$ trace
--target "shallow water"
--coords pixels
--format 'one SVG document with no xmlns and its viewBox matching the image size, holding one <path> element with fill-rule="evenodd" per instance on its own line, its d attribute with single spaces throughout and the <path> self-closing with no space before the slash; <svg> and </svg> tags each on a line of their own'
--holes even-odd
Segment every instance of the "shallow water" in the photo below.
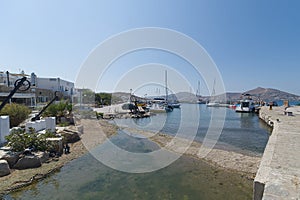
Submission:
<svg viewBox="0 0 300 200">
<path fill-rule="evenodd" d="M 161 114 L 150 118 L 136 119 L 115 119 L 113 122 L 120 126 L 128 126 L 134 128 L 145 130 L 151 130 L 155 132 L 163 132 L 175 136 L 178 132 L 181 126 L 186 126 L 182 129 L 186 132 L 182 135 L 188 135 L 192 132 L 196 131 L 194 140 L 197 141 L 202 142 L 206 135 L 210 124 L 213 112 L 214 120 L 221 120 L 223 112 L 226 114 L 224 124 L 216 145 L 215 148 L 219 148 L 239 152 L 250 155 L 256 155 L 261 156 L 267 143 L 271 130 L 265 123 L 260 120 L 256 114 L 252 113 L 236 113 L 234 110 L 226 108 L 210 108 L 203 104 L 202 105 L 192 104 L 182 104 L 180 109 L 174 109 L 174 111 L 166 114 Z M 191 114 L 195 114 L 195 110 L 198 110 L 199 117 L 191 116 Z M 180 124 L 182 119 L 187 119 L 184 125 Z M 192 110 L 192 112 L 181 112 L 184 110 Z"/>
<path fill-rule="evenodd" d="M 241 176 L 241 175 L 213 167 L 200 160 L 184 156 L 168 166 L 155 172 L 135 174 L 117 171 L 102 164 L 90 154 L 86 155 L 71 162 L 66 165 L 57 173 L 41 181 L 18 192 L 14 192 L 4 197 L 7 199 L 119 199 L 252 199 L 252 185 L 253 181 Z M 259 121 L 258 117 L 252 114 L 242 114 L 226 109 L 226 117 L 225 124 L 216 147 L 251 154 L 262 154 L 268 139 L 269 130 Z M 200 108 L 194 105 L 183 104 L 181 109 L 176 109 L 171 113 L 159 115 L 149 118 L 136 120 L 128 119 L 116 120 L 115 123 L 146 130 L 161 131 L 173 136 L 180 128 L 179 121 L 182 117 L 182 109 L 191 109 Z M 129 136 L 120 130 L 117 135 L 113 136 L 110 140 L 117 146 L 128 151 L 137 153 L 154 151 L 160 148 L 159 146 L 145 138 Z M 208 108 L 201 106 L 199 111 L 200 113 L 200 124 L 191 120 L 185 124 L 186 128 L 185 137 L 190 134 L 189 130 L 194 130 L 193 124 L 197 124 L 195 140 L 202 142 L 207 130 L 213 109 L 216 114 L 218 114 L 218 108 Z"/>
<path fill-rule="evenodd" d="M 251 199 L 252 195 L 252 181 L 241 177 L 242 176 L 232 173 L 223 171 L 212 167 L 203 162 L 184 156 L 169 166 L 156 172 L 139 174 L 132 174 L 116 171 L 105 166 L 100 163 L 89 154 L 71 162 L 61 169 L 61 171 L 35 185 L 28 187 L 22 191 L 13 193 L 5 197 L 5 199 L 42 199 L 46 200 L 55 199 Z"/>
</svg>

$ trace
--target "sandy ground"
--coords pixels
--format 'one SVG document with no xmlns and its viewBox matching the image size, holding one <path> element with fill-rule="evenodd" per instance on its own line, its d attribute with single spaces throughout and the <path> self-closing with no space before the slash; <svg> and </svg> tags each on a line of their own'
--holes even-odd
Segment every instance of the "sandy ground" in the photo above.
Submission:
<svg viewBox="0 0 300 200">
<path fill-rule="evenodd" d="M 44 163 L 41 167 L 33 169 L 19 170 L 13 170 L 10 175 L 0 178 L 0 194 L 5 193 L 19 187 L 19 186 L 29 182 L 34 177 L 37 175 L 40 177 L 45 177 L 58 170 L 68 162 L 81 156 L 87 152 L 87 149 L 91 149 L 97 145 L 102 143 L 109 137 L 117 133 L 118 127 L 108 123 L 104 120 L 83 119 L 76 122 L 83 125 L 83 130 L 84 134 L 80 135 L 82 140 L 70 145 L 71 149 L 71 154 L 63 154 L 59 159 L 53 160 L 48 163 Z M 181 138 L 177 138 L 164 134 L 159 133 L 154 135 L 153 133 L 145 131 L 139 131 L 127 128 L 127 130 L 133 133 L 137 133 L 143 135 L 163 148 L 178 153 L 185 153 L 185 154 L 202 160 L 214 166 L 220 167 L 228 170 L 232 170 L 245 175 L 249 178 L 253 179 L 257 171 L 261 158 L 249 156 L 233 152 L 216 149 L 210 150 L 205 148 L 201 148 L 201 144 L 197 142 L 192 142 L 190 146 L 189 141 Z M 187 150 L 184 146 L 189 146 Z M 199 148 L 202 151 L 199 153 Z"/>
<path fill-rule="evenodd" d="M 198 142 L 192 142 L 189 140 L 177 137 L 173 137 L 169 135 L 159 133 L 154 135 L 150 132 L 144 131 L 138 131 L 133 129 L 127 128 L 123 128 L 126 129 L 132 133 L 143 135 L 154 142 L 156 142 L 159 146 L 164 148 L 167 150 L 183 154 L 183 153 L 190 156 L 203 160 L 215 166 L 224 168 L 230 170 L 236 171 L 245 174 L 253 180 L 258 169 L 262 157 L 250 156 L 238 153 L 231 151 L 222 150 L 218 149 L 211 149 L 203 146 Z"/>
</svg>

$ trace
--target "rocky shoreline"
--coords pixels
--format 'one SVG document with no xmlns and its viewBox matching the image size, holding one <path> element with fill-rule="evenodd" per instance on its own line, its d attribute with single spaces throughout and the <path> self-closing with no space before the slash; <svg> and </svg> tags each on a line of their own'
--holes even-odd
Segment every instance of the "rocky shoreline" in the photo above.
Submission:
<svg viewBox="0 0 300 200">
<path fill-rule="evenodd" d="M 63 154 L 57 158 L 50 158 L 39 167 L 35 168 L 31 168 L 19 170 L 20 169 L 11 169 L 11 173 L 6 176 L 0 177 L 0 197 L 5 194 L 22 188 L 34 183 L 58 171 L 67 163 L 87 153 L 87 149 L 83 141 L 86 141 L 88 137 L 91 137 L 90 133 L 91 133 L 90 129 L 93 127 L 87 128 L 81 136 L 81 140 L 69 144 L 70 148 L 70 154 Z M 103 121 L 99 121 L 99 126 L 101 123 L 101 128 L 105 131 L 108 137 L 116 133 L 116 128 L 110 124 Z M 87 120 L 87 122 L 93 121 L 95 120 Z M 76 121 L 79 122 L 81 121 Z"/>
<path fill-rule="evenodd" d="M 109 123 L 105 120 L 83 119 L 77 122 L 83 126 L 84 133 L 80 136 L 81 140 L 74 143 L 70 144 L 71 150 L 70 154 L 64 154 L 57 159 L 52 159 L 45 163 L 43 163 L 41 167 L 21 170 L 14 169 L 11 174 L 0 178 L 0 194 L 4 194 L 21 188 L 27 186 L 56 172 L 67 163 L 83 155 L 88 152 L 88 150 L 104 142 L 109 137 L 117 133 L 118 127 Z M 215 167 L 222 168 L 225 170 L 233 171 L 242 175 L 249 179 L 253 179 L 257 171 L 261 158 L 259 157 L 245 155 L 234 152 L 216 149 L 211 150 L 204 158 L 199 157 L 198 153 L 201 146 L 201 144 L 197 142 L 192 142 L 190 146 L 184 154 L 198 159 L 202 161 L 206 162 Z M 183 146 L 187 143 L 186 139 L 172 137 L 172 136 L 160 133 L 153 135 L 153 133 L 146 131 L 139 131 L 134 129 L 122 128 L 124 130 L 143 135 L 160 146 L 176 153 L 183 153 Z"/>
</svg>

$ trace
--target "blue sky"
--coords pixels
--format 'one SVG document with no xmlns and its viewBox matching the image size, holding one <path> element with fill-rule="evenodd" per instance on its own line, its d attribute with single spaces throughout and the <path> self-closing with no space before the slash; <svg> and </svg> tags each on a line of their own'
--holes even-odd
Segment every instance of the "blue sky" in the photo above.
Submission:
<svg viewBox="0 0 300 200">
<path fill-rule="evenodd" d="M 142 1 L 81 1 L 71 0 L 67 1 L 53 0 L 37 1 L 39 0 L 15 1 L 0 1 L 0 70 L 15 72 L 23 70 L 27 73 L 35 72 L 40 77 L 61 77 L 74 82 L 81 65 L 96 46 L 111 36 L 130 29 L 146 27 L 161 27 L 175 30 L 187 35 L 195 40 L 204 47 L 216 64 L 222 76 L 227 91 L 245 91 L 259 86 L 279 89 L 300 95 L 300 11 L 300 1 L 257 1 L 235 0 L 223 1 L 219 0 L 195 1 L 164 0 Z M 148 56 L 144 63 L 157 62 L 165 63 L 166 58 L 163 54 L 159 59 L 150 60 Z M 197 86 L 197 76 L 190 81 L 194 90 Z M 102 90 L 109 90 L 104 84 Z M 142 64 L 141 60 L 132 62 Z M 168 80 L 172 85 L 172 76 Z"/>
</svg>

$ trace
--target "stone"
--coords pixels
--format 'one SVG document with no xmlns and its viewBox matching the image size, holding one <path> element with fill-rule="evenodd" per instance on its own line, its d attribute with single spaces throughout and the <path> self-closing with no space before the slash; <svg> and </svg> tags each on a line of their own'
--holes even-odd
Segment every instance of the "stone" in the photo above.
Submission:
<svg viewBox="0 0 300 200">
<path fill-rule="evenodd" d="M 41 162 L 41 163 L 45 163 L 49 158 L 49 153 L 45 152 L 40 152 L 42 151 L 38 152 L 35 152 L 34 155 L 38 157 L 39 157 L 39 158 Z"/>
<path fill-rule="evenodd" d="M 41 161 L 39 157 L 34 155 L 28 155 L 21 157 L 14 166 L 15 169 L 21 169 L 36 168 L 41 166 Z"/>
<path fill-rule="evenodd" d="M 6 160 L 8 163 L 11 169 L 13 167 L 18 160 L 19 158 L 20 153 L 16 152 L 6 151 L 0 150 L 0 159 L 2 160 Z"/>
<path fill-rule="evenodd" d="M 0 177 L 6 176 L 6 175 L 10 174 L 10 170 L 8 162 L 5 160 L 0 160 Z"/>
<path fill-rule="evenodd" d="M 80 125 L 76 126 L 77 131 L 81 134 L 83 134 L 83 125 Z"/>
<path fill-rule="evenodd" d="M 69 129 L 65 129 L 61 132 L 59 133 L 64 137 L 64 141 L 67 143 L 74 143 L 80 140 L 80 133 L 74 130 Z"/>
<path fill-rule="evenodd" d="M 63 152 L 63 138 L 61 137 L 58 137 L 54 138 L 47 138 L 46 140 L 48 144 L 51 144 L 49 145 L 53 148 L 49 149 L 50 152 L 54 152 L 59 154 L 60 156 Z"/>
</svg>

